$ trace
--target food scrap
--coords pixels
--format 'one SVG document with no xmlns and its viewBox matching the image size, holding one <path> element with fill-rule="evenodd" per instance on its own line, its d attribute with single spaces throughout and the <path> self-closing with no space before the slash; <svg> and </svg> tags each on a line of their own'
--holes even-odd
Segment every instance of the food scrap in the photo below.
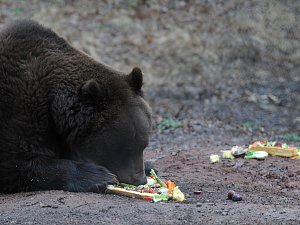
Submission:
<svg viewBox="0 0 300 225">
<path fill-rule="evenodd" d="M 210 161 L 211 163 L 215 163 L 220 161 L 220 157 L 218 155 L 214 154 L 215 155 L 210 155 Z"/>
<path fill-rule="evenodd" d="M 251 151 L 249 150 L 246 154 L 244 158 L 247 159 L 264 159 L 268 157 L 268 152 L 264 151 Z"/>
<path fill-rule="evenodd" d="M 108 185 L 107 190 L 108 193 L 112 193 L 125 196 L 151 201 L 155 202 L 171 200 L 180 201 L 186 200 L 184 194 L 180 191 L 179 187 L 175 185 L 175 183 L 169 180 L 164 182 L 159 178 L 153 169 L 150 172 L 151 176 L 147 177 L 147 184 L 143 185 L 136 186 L 128 184 L 121 183 L 118 185 Z"/>
<path fill-rule="evenodd" d="M 226 150 L 221 152 L 223 152 L 223 153 L 222 157 L 226 159 L 234 159 L 235 158 L 232 151 L 230 150 Z"/>
<path fill-rule="evenodd" d="M 256 151 L 265 151 L 269 154 L 274 156 L 289 157 L 287 158 L 298 156 L 298 149 L 294 147 L 289 147 L 286 143 L 282 144 L 278 142 L 257 141 L 255 142 L 249 146 L 249 150 Z"/>
<path fill-rule="evenodd" d="M 223 160 L 224 159 L 233 159 L 243 157 L 246 159 L 257 159 L 261 160 L 266 158 L 269 156 L 275 156 L 284 157 L 292 159 L 300 159 L 300 148 L 294 147 L 289 145 L 285 143 L 281 143 L 276 141 L 256 141 L 254 142 L 248 146 L 234 146 L 229 150 L 223 150 L 221 151 Z M 215 163 L 220 161 L 220 157 L 218 154 L 214 154 L 209 157 L 211 163 Z"/>
<path fill-rule="evenodd" d="M 241 201 L 242 199 L 241 195 L 232 190 L 230 191 L 229 191 L 227 195 L 229 197 L 227 198 L 233 201 Z"/>
</svg>

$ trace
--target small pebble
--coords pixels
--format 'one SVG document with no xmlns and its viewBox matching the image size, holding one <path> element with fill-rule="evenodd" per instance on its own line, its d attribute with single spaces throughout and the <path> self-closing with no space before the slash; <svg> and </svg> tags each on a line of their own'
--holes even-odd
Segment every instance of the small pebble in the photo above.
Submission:
<svg viewBox="0 0 300 225">
<path fill-rule="evenodd" d="M 224 211 L 226 212 L 222 212 L 223 217 L 224 216 L 228 215 L 228 212 Z"/>
<path fill-rule="evenodd" d="M 202 205 L 202 203 L 198 202 L 196 203 L 196 207 L 201 207 Z"/>
</svg>

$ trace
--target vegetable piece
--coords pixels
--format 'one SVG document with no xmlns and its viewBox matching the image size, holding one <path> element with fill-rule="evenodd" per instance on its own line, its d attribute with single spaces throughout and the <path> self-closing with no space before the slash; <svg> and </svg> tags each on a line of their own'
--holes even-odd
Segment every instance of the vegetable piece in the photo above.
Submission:
<svg viewBox="0 0 300 225">
<path fill-rule="evenodd" d="M 185 197 L 183 193 L 179 190 L 178 186 L 176 186 L 173 191 L 173 200 L 180 201 L 184 201 L 185 199 Z"/>
<path fill-rule="evenodd" d="M 166 185 L 168 189 L 168 193 L 171 194 L 172 194 L 175 187 L 176 186 L 175 183 L 169 180 L 166 182 Z"/>
<path fill-rule="evenodd" d="M 248 151 L 244 158 L 247 159 L 266 159 L 264 158 L 268 157 L 268 152 L 264 151 Z"/>
<path fill-rule="evenodd" d="M 167 187 L 165 183 L 160 180 L 157 175 L 153 169 L 151 169 L 150 174 L 154 176 L 157 182 L 159 183 L 161 187 Z"/>
<path fill-rule="evenodd" d="M 285 143 L 283 143 L 281 147 L 284 148 L 289 148 L 289 145 Z"/>
<path fill-rule="evenodd" d="M 129 197 L 143 199 L 146 197 L 150 197 L 152 198 L 159 194 L 145 193 L 141 193 L 136 191 L 128 190 L 122 188 L 116 187 L 113 185 L 108 185 L 106 190 L 108 193 L 112 193 Z"/>
<path fill-rule="evenodd" d="M 144 200 L 150 201 L 153 200 L 153 197 L 144 197 Z"/>
<path fill-rule="evenodd" d="M 158 194 L 167 195 L 169 190 L 167 189 L 169 188 L 164 187 L 160 187 L 158 191 Z"/>
<path fill-rule="evenodd" d="M 154 195 L 153 198 L 154 203 L 155 202 L 164 201 L 168 201 L 169 200 L 169 196 L 167 195 Z"/>
<path fill-rule="evenodd" d="M 124 187 L 125 189 L 125 187 L 130 188 L 136 188 L 136 186 L 134 185 L 124 183 L 120 183 L 120 186 Z"/>
<path fill-rule="evenodd" d="M 266 146 L 270 147 L 274 147 L 276 143 L 275 141 L 269 141 L 271 142 L 267 142 L 266 145 Z"/>
<path fill-rule="evenodd" d="M 156 181 L 154 177 L 153 178 L 151 177 L 147 177 L 147 185 L 151 187 L 152 186 L 156 183 Z"/>
<path fill-rule="evenodd" d="M 156 194 L 156 192 L 151 188 L 146 188 L 142 191 L 148 193 Z"/>
</svg>

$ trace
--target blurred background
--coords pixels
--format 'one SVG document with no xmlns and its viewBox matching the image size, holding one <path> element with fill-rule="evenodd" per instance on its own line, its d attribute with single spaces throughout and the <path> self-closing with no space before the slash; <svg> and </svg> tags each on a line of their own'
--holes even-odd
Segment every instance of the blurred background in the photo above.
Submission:
<svg viewBox="0 0 300 225">
<path fill-rule="evenodd" d="M 250 1 L 238 0 L 217 1 L 197 0 L 93 0 L 85 1 L 67 0 L 47 1 L 29 0 L 25 1 L 15 0 L 0 0 L 0 30 L 6 23 L 19 18 L 31 18 L 51 28 L 75 47 L 85 52 L 94 58 L 124 72 L 129 72 L 135 66 L 139 66 L 144 74 L 145 86 L 145 96 L 153 108 L 153 134 L 149 149 L 160 151 L 167 150 L 174 151 L 202 147 L 239 144 L 246 144 L 255 139 L 271 139 L 289 142 L 300 142 L 300 2 L 296 0 L 254 0 Z"/>
</svg>

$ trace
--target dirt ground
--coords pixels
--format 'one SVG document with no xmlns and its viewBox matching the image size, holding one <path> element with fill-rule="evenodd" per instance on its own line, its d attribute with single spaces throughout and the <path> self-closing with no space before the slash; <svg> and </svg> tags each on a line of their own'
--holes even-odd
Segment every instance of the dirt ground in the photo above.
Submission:
<svg viewBox="0 0 300 225">
<path fill-rule="evenodd" d="M 269 157 L 264 160 L 247 160 L 243 159 L 225 160 L 215 164 L 209 162 L 209 154 L 220 154 L 220 150 L 229 149 L 234 145 L 245 145 L 260 139 L 276 140 L 300 146 L 300 3 L 296 1 L 180 1 L 157 0 L 149 1 L 136 0 L 90 1 L 38 1 L 0 0 L 0 28 L 15 18 L 32 18 L 50 27 L 66 39 L 73 45 L 97 59 L 123 71 L 129 71 L 135 65 L 139 65 L 145 74 L 145 95 L 153 110 L 153 132 L 150 143 L 145 152 L 145 158 L 152 161 L 162 178 L 174 180 L 188 197 L 183 203 L 173 202 L 154 203 L 119 196 L 88 193 L 71 193 L 59 191 L 49 191 L 11 194 L 0 194 L 0 224 L 212 224 L 300 224 L 300 161 L 277 157 Z M 238 203 L 227 199 L 228 190 L 236 190 L 244 199 Z M 202 191 L 202 195 L 195 195 L 193 191 Z"/>
</svg>

